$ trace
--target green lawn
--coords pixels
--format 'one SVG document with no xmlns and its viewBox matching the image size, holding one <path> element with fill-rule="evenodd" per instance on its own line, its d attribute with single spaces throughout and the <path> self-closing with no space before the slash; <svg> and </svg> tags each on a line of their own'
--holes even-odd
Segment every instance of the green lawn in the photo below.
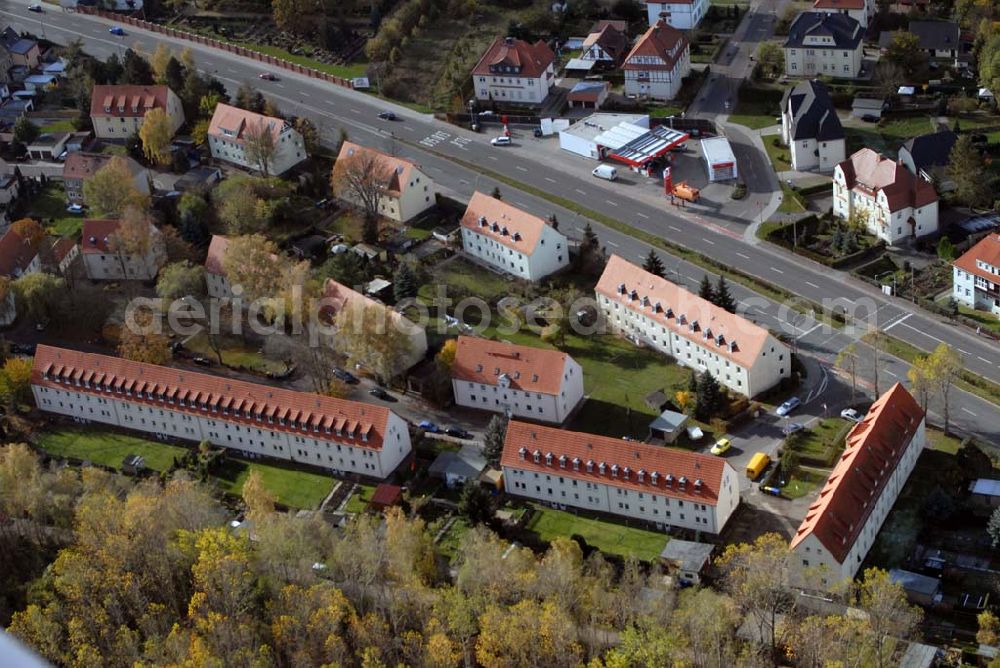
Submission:
<svg viewBox="0 0 1000 668">
<path fill-rule="evenodd" d="M 117 469 L 121 466 L 124 457 L 130 454 L 135 454 L 143 457 L 148 468 L 160 471 L 167 470 L 173 463 L 174 458 L 183 456 L 188 449 L 181 447 L 112 432 L 66 429 L 60 429 L 42 434 L 38 442 L 38 447 L 56 457 L 65 457 L 88 461 Z"/>
<path fill-rule="evenodd" d="M 38 442 L 40 448 L 55 456 L 76 458 L 118 469 L 127 454 L 141 455 L 150 469 L 161 471 L 169 469 L 175 457 L 180 458 L 189 450 L 185 447 L 113 432 L 78 429 L 60 429 L 42 434 Z M 319 473 L 274 465 L 229 458 L 220 471 L 213 476 L 222 490 L 230 494 L 239 495 L 250 471 L 254 469 L 260 471 L 265 487 L 276 496 L 279 502 L 289 507 L 311 509 L 317 507 L 333 487 L 333 478 Z"/>
<path fill-rule="evenodd" d="M 114 144 L 103 144 L 101 148 L 100 152 L 104 154 L 116 156 L 126 156 L 128 153 L 125 146 Z"/>
<path fill-rule="evenodd" d="M 658 558 L 669 538 L 664 534 L 639 528 L 630 527 L 616 521 L 606 521 L 583 517 L 570 513 L 534 505 L 535 512 L 526 528 L 538 534 L 543 541 L 550 542 L 558 537 L 569 537 L 575 534 L 584 538 L 588 544 L 606 553 L 623 556 L 634 555 L 643 561 L 651 561 Z"/>
<path fill-rule="evenodd" d="M 821 459 L 826 459 L 832 447 L 842 448 L 844 437 L 848 431 L 849 421 L 839 417 L 831 417 L 822 419 L 816 422 L 808 429 L 788 437 L 787 442 L 791 448 L 805 456 Z"/>
<path fill-rule="evenodd" d="M 681 107 L 673 106 L 652 106 L 647 108 L 647 114 L 652 118 L 666 118 L 672 116 L 678 116 L 685 110 Z"/>
<path fill-rule="evenodd" d="M 267 358 L 260 353 L 242 343 L 239 339 L 228 337 L 223 340 L 222 355 L 223 362 L 229 367 L 242 367 L 258 373 L 282 373 L 286 368 L 284 363 Z M 209 345 L 208 338 L 204 333 L 199 333 L 184 342 L 185 348 L 192 353 L 209 359 L 214 362 L 218 362 L 218 357 Z"/>
<path fill-rule="evenodd" d="M 844 128 L 847 141 L 846 148 L 848 155 L 863 147 L 868 147 L 887 155 L 895 155 L 902 143 L 912 137 L 933 132 L 936 128 L 930 116 L 915 116 L 913 117 L 898 118 L 875 124 L 865 124 L 858 126 L 851 125 Z"/>
<path fill-rule="evenodd" d="M 651 350 L 638 348 L 626 340 L 610 335 L 587 337 L 569 334 L 561 346 L 549 345 L 533 332 L 523 329 L 514 334 L 498 334 L 494 328 L 484 333 L 513 343 L 540 348 L 557 348 L 571 355 L 582 366 L 587 404 L 580 409 L 569 425 L 570 429 L 615 436 L 630 435 L 644 440 L 648 435 L 648 425 L 657 414 L 644 403 L 645 396 L 655 390 L 665 390 L 670 397 L 675 390 L 687 388 L 692 371 L 678 365 L 669 363 L 662 355 Z M 706 429 L 706 438 L 711 438 Z"/>
<path fill-rule="evenodd" d="M 938 429 L 928 427 L 926 431 L 927 443 L 928 448 L 948 453 L 953 455 L 956 454 L 963 440 L 951 435 L 947 435 L 942 431 Z"/>
<path fill-rule="evenodd" d="M 367 510 L 370 501 L 375 491 L 375 487 L 371 485 L 359 485 L 359 489 L 354 492 L 349 499 L 345 507 L 345 511 L 353 513 L 361 513 Z"/>
<path fill-rule="evenodd" d="M 304 55 L 293 55 L 283 48 L 266 45 L 243 43 L 241 45 L 249 49 L 289 61 L 296 64 L 347 79 L 366 76 L 367 63 L 354 63 L 347 65 L 336 65 L 323 63 Z"/>
<path fill-rule="evenodd" d="M 455 522 L 449 528 L 441 538 L 437 545 L 439 552 L 450 559 L 456 555 L 465 535 L 470 529 L 468 522 L 462 518 L 456 518 Z"/>
<path fill-rule="evenodd" d="M 503 276 L 487 270 L 460 257 L 456 257 L 435 271 L 434 280 L 421 287 L 419 295 L 424 301 L 429 303 L 437 295 L 437 285 L 446 285 L 450 288 L 458 288 L 454 296 L 459 293 L 477 296 L 489 301 L 499 295 L 509 292 L 510 288 L 509 283 Z"/>
<path fill-rule="evenodd" d="M 787 171 L 791 170 L 790 155 L 789 148 L 780 143 L 780 135 L 774 135 L 772 136 L 766 136 L 762 137 L 765 148 L 773 167 L 776 172 Z M 773 145 L 776 138 L 779 142 L 777 146 Z"/>
<path fill-rule="evenodd" d="M 68 202 L 61 183 L 49 182 L 32 201 L 26 216 L 40 220 L 45 228 L 53 235 L 70 237 L 75 239 L 79 237 L 83 222 L 84 216 L 66 213 Z"/>
<path fill-rule="evenodd" d="M 729 122 L 743 125 L 751 129 L 756 130 L 778 124 L 775 121 L 777 114 L 749 114 L 733 113 L 728 118 Z M 738 105 L 737 109 L 741 108 Z"/>
<path fill-rule="evenodd" d="M 39 129 L 41 133 L 70 132 L 76 131 L 72 119 L 66 119 L 62 120 L 56 121 L 40 127 Z"/>
<path fill-rule="evenodd" d="M 782 489 L 782 495 L 790 499 L 795 499 L 800 498 L 816 491 L 825 481 L 829 474 L 827 471 L 800 466 L 791 477 L 787 484 Z"/>
<path fill-rule="evenodd" d="M 995 333 L 1000 335 L 1000 319 L 988 312 L 976 310 L 960 304 L 958 308 L 960 313 L 966 317 L 976 321 L 977 325 Z"/>
<path fill-rule="evenodd" d="M 806 211 L 806 207 L 800 195 L 784 182 L 780 183 L 783 195 L 782 200 L 777 210 L 783 213 L 798 213 Z"/>
</svg>

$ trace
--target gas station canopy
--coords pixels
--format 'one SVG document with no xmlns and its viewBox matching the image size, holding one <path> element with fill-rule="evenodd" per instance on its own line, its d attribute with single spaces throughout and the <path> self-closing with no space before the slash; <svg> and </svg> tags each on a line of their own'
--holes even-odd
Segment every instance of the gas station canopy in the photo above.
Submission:
<svg viewBox="0 0 1000 668">
<path fill-rule="evenodd" d="M 608 157 L 619 161 L 634 167 L 641 167 L 664 154 L 673 148 L 683 143 L 689 138 L 689 134 L 666 126 L 658 126 L 650 130 L 646 130 L 641 134 L 632 138 L 628 142 L 609 152 Z"/>
</svg>

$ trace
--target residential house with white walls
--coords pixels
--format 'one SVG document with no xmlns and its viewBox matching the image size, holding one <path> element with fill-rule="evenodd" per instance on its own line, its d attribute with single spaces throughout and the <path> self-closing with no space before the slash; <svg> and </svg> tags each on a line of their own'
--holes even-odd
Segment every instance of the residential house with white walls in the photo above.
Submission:
<svg viewBox="0 0 1000 668">
<path fill-rule="evenodd" d="M 817 13 L 836 14 L 843 14 L 857 21 L 862 28 L 867 29 L 869 23 L 876 13 L 876 3 L 872 0 L 815 0 L 813 4 L 813 11 Z"/>
<path fill-rule="evenodd" d="M 651 27 L 661 20 L 673 27 L 680 30 L 692 30 L 697 27 L 707 12 L 710 5 L 709 0 L 672 0 L 668 2 L 660 0 L 646 0 L 646 5 L 648 22 Z"/>
<path fill-rule="evenodd" d="M 786 91 L 782 103 L 782 139 L 789 148 L 792 169 L 798 171 L 815 170 L 821 172 L 832 172 L 836 166 L 846 158 L 846 140 L 844 131 L 825 85 L 815 79 L 800 83 Z"/>
<path fill-rule="evenodd" d="M 532 43 L 511 37 L 498 37 L 486 50 L 472 71 L 474 96 L 478 101 L 534 105 L 543 104 L 555 83 L 555 55 L 551 48 L 542 40 Z"/>
<path fill-rule="evenodd" d="M 285 119 L 267 116 L 219 102 L 214 111 L 207 134 L 209 148 L 213 158 L 270 175 L 281 175 L 308 158 L 302 135 Z M 269 133 L 272 137 L 273 151 L 266 161 L 253 148 L 260 133 Z"/>
<path fill-rule="evenodd" d="M 953 262 L 953 297 L 955 301 L 973 309 L 987 311 L 1000 318 L 1000 233 L 991 233 L 982 239 L 959 258 Z"/>
<path fill-rule="evenodd" d="M 803 12 L 797 16 L 790 26 L 787 38 L 783 46 L 785 61 L 785 75 L 793 77 L 813 77 L 820 75 L 842 78 L 856 78 L 860 75 L 863 61 L 863 46 L 864 28 L 852 17 L 839 13 Z"/>
<path fill-rule="evenodd" d="M 126 85 L 95 85 L 92 90 L 90 114 L 95 134 L 98 139 L 124 142 L 137 133 L 142 126 L 146 113 L 154 109 L 162 109 L 166 114 L 170 122 L 170 133 L 172 137 L 183 124 L 185 119 L 183 108 L 179 97 L 165 85 Z"/>
<path fill-rule="evenodd" d="M 622 68 L 624 72 L 626 94 L 649 99 L 672 100 L 680 90 L 684 78 L 690 74 L 691 67 L 689 43 L 687 37 L 676 28 L 661 20 L 655 23 L 640 37 L 626 57 Z"/>
<path fill-rule="evenodd" d="M 436 204 L 436 190 L 434 182 L 416 163 L 344 140 L 335 164 L 332 179 L 336 196 L 357 206 L 363 206 L 355 189 L 349 185 L 352 179 L 365 181 L 372 177 L 378 182 L 382 192 L 378 204 L 378 214 L 404 224 Z"/>
<path fill-rule="evenodd" d="M 150 224 L 148 250 L 142 255 L 125 251 L 116 246 L 115 239 L 121 221 L 113 219 L 86 219 L 83 224 L 81 236 L 81 250 L 86 276 L 92 280 L 138 280 L 147 281 L 155 279 L 160 269 L 166 262 L 166 251 L 162 234 L 154 225 Z"/>
</svg>

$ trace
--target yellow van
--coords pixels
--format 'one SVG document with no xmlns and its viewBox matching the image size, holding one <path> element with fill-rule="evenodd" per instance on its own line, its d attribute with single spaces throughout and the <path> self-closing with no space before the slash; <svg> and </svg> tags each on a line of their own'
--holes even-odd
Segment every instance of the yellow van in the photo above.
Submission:
<svg viewBox="0 0 1000 668">
<path fill-rule="evenodd" d="M 756 452 L 746 467 L 746 474 L 749 479 L 754 480 L 758 477 L 769 464 L 771 460 L 767 454 L 760 452 Z"/>
</svg>

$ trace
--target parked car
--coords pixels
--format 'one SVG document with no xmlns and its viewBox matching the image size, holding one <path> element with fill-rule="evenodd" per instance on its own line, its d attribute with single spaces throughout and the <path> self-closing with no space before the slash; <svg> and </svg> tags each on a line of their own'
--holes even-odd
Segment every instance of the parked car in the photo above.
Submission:
<svg viewBox="0 0 1000 668">
<path fill-rule="evenodd" d="M 207 367 L 213 366 L 213 362 L 209 359 L 204 357 L 198 356 L 200 357 L 194 357 L 192 360 L 193 363 L 200 366 Z"/>
<path fill-rule="evenodd" d="M 125 36 L 125 31 L 119 26 L 113 26 L 108 29 L 108 33 L 118 36 Z"/>
<path fill-rule="evenodd" d="M 534 128 L 533 131 L 533 136 L 537 138 L 540 138 L 544 136 L 541 128 Z"/>
<path fill-rule="evenodd" d="M 28 6 L 28 10 L 32 12 L 39 13 L 43 13 L 43 9 L 41 5 L 37 3 L 35 3 Z"/>
<path fill-rule="evenodd" d="M 865 114 L 861 116 L 861 121 L 868 123 L 878 123 L 880 119 L 878 116 L 871 114 Z"/>
<path fill-rule="evenodd" d="M 369 390 L 369 394 L 374 397 L 381 400 L 386 401 L 396 401 L 396 399 L 385 390 L 382 388 L 376 386 Z"/>
<path fill-rule="evenodd" d="M 451 426 L 445 430 L 446 434 L 455 438 L 467 440 L 472 438 L 472 434 L 465 430 L 455 426 Z"/>
<path fill-rule="evenodd" d="M 395 113 L 391 111 L 383 111 L 378 114 L 378 118 L 384 120 L 394 121 L 398 119 Z"/>
<path fill-rule="evenodd" d="M 71 204 L 65 208 L 67 212 L 73 214 L 80 214 L 84 213 L 84 207 L 79 204 Z"/>
<path fill-rule="evenodd" d="M 10 346 L 10 352 L 13 354 L 34 355 L 36 350 L 36 344 L 20 344 L 12 343 Z"/>
<path fill-rule="evenodd" d="M 776 411 L 776 415 L 783 417 L 789 414 L 801 405 L 801 400 L 797 397 L 791 397 L 779 406 Z"/>
<path fill-rule="evenodd" d="M 274 74 L 270 72 L 262 72 L 258 75 L 260 79 L 268 81 L 277 81 L 278 77 Z"/>
<path fill-rule="evenodd" d="M 418 425 L 419 428 L 427 432 L 434 433 L 438 433 L 442 430 L 436 424 L 428 420 L 422 420 Z"/>
<path fill-rule="evenodd" d="M 783 433 L 787 436 L 803 430 L 805 427 L 800 423 L 790 423 L 783 428 Z"/>
<path fill-rule="evenodd" d="M 349 372 L 336 366 L 333 370 L 333 375 L 338 379 L 348 384 L 358 384 L 359 382 L 358 378 Z"/>
<path fill-rule="evenodd" d="M 498 136 L 491 139 L 491 144 L 494 146 L 508 146 L 512 144 L 511 138 L 506 136 Z"/>
<path fill-rule="evenodd" d="M 725 436 L 716 441 L 716 443 L 710 448 L 710 453 L 714 455 L 721 455 L 731 449 L 732 445 L 731 440 Z"/>
<path fill-rule="evenodd" d="M 856 409 L 852 408 L 847 408 L 842 410 L 840 414 L 842 418 L 857 423 L 862 421 L 863 417 Z"/>
</svg>

